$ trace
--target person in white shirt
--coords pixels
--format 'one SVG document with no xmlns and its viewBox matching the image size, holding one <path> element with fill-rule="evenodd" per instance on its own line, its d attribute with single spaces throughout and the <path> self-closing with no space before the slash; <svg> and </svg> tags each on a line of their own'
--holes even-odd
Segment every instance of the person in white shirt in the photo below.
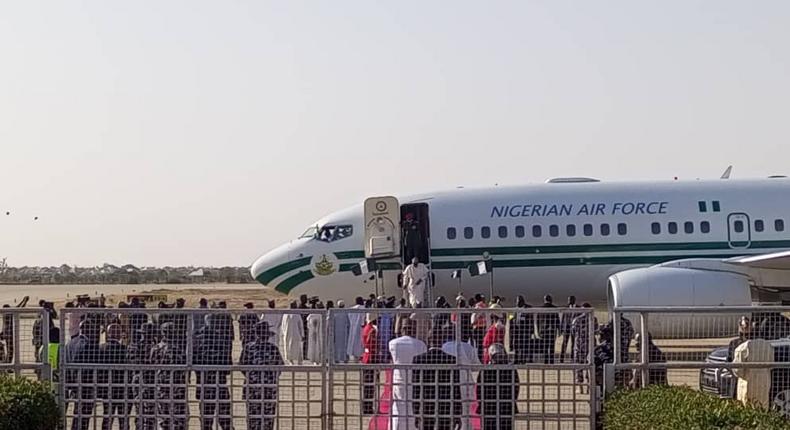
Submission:
<svg viewBox="0 0 790 430">
<path fill-rule="evenodd" d="M 753 404 L 766 408 L 770 406 L 771 368 L 742 368 L 733 370 L 738 379 L 737 392 L 737 400 L 741 401 L 744 405 Z M 739 345 L 734 352 L 734 363 L 761 362 L 774 362 L 774 349 L 771 343 L 762 339 L 751 339 Z"/>
<path fill-rule="evenodd" d="M 471 406 L 475 397 L 475 382 L 471 370 L 465 369 L 460 371 L 461 398 L 462 402 L 462 416 L 460 430 L 471 430 Z M 450 339 L 442 345 L 442 351 L 455 357 L 458 365 L 480 365 L 477 349 L 469 343 L 454 339 Z"/>
<path fill-rule="evenodd" d="M 306 359 L 317 364 L 323 364 L 324 360 L 324 344 L 323 340 L 324 336 L 324 313 L 317 313 L 315 314 L 309 314 L 307 318 L 308 334 L 308 343 Z M 324 306 L 320 301 L 316 306 L 316 309 L 323 310 Z"/>
<path fill-rule="evenodd" d="M 260 321 L 264 321 L 268 323 L 271 331 L 278 334 L 271 339 L 271 340 L 278 348 L 281 352 L 283 350 L 282 337 L 280 334 L 281 332 L 281 327 L 283 316 L 283 314 L 268 312 L 264 311 L 260 318 Z M 274 300 L 269 300 L 267 304 L 268 305 L 268 309 L 272 310 L 276 308 L 276 304 Z"/>
<path fill-rule="evenodd" d="M 392 401 L 390 430 L 416 430 L 417 428 L 413 405 L 412 392 L 413 388 L 412 381 L 412 370 L 398 369 L 397 365 L 412 364 L 414 357 L 427 352 L 427 345 L 415 337 L 415 324 L 409 320 L 405 320 L 401 329 L 402 336 L 391 340 L 388 346 L 395 368 L 392 379 Z"/>
<path fill-rule="evenodd" d="M 364 351 L 362 336 L 362 329 L 364 325 L 366 313 L 362 312 L 351 312 L 347 314 L 349 323 L 347 354 L 351 362 L 357 362 L 361 357 Z M 364 299 L 358 296 L 355 300 L 355 305 L 349 309 L 364 309 Z"/>
<path fill-rule="evenodd" d="M 423 303 L 425 295 L 425 287 L 427 283 L 428 275 L 428 269 L 424 264 L 420 263 L 418 258 L 414 257 L 411 264 L 404 269 L 403 274 L 403 287 L 408 293 L 409 299 L 409 303 L 412 308 L 416 308 Z"/>
<path fill-rule="evenodd" d="M 294 365 L 301 365 L 304 358 L 302 345 L 304 334 L 304 329 L 300 314 L 294 313 L 287 313 L 282 316 L 281 330 L 282 342 L 284 347 L 282 351 L 282 358 L 286 363 Z M 291 302 L 290 309 L 297 309 L 297 302 Z"/>
</svg>

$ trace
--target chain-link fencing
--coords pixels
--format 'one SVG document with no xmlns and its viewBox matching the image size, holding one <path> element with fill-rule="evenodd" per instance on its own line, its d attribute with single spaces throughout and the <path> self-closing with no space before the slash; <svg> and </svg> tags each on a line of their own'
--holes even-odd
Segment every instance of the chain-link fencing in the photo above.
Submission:
<svg viewBox="0 0 790 430">
<path fill-rule="evenodd" d="M 132 309 L 76 308 L 62 310 L 59 328 L 64 337 L 59 369 L 64 379 L 59 391 L 66 426 L 74 430 L 115 429 L 319 429 L 342 428 L 375 429 L 455 428 L 474 429 L 593 429 L 596 409 L 596 377 L 593 359 L 595 320 L 591 309 L 527 308 L 509 309 L 271 309 Z"/>
</svg>

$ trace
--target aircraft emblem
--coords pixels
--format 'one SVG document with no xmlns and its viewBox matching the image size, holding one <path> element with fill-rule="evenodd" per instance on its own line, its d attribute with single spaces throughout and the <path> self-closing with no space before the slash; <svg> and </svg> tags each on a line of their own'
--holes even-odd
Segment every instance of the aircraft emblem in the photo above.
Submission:
<svg viewBox="0 0 790 430">
<path fill-rule="evenodd" d="M 323 254 L 320 259 L 313 264 L 313 271 L 315 275 L 322 276 L 327 276 L 333 274 L 336 270 L 335 266 L 335 262 L 329 260 L 335 260 L 334 256 L 329 257 L 325 254 Z"/>
</svg>

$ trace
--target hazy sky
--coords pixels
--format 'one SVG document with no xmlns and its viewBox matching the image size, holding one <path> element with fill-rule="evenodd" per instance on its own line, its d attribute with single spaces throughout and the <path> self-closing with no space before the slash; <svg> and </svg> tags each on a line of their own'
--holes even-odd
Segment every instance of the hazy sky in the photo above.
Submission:
<svg viewBox="0 0 790 430">
<path fill-rule="evenodd" d="M 13 265 L 131 263 L 139 265 L 248 265 L 261 253 L 301 233 L 307 225 L 327 213 L 362 201 L 366 196 L 478 185 L 536 182 L 560 175 L 592 175 L 605 180 L 716 177 L 731 163 L 738 178 L 790 172 L 790 2 L 784 1 L 542 1 L 449 1 L 215 2 L 171 1 L 7 1 L 0 6 L 0 253 Z"/>
</svg>

